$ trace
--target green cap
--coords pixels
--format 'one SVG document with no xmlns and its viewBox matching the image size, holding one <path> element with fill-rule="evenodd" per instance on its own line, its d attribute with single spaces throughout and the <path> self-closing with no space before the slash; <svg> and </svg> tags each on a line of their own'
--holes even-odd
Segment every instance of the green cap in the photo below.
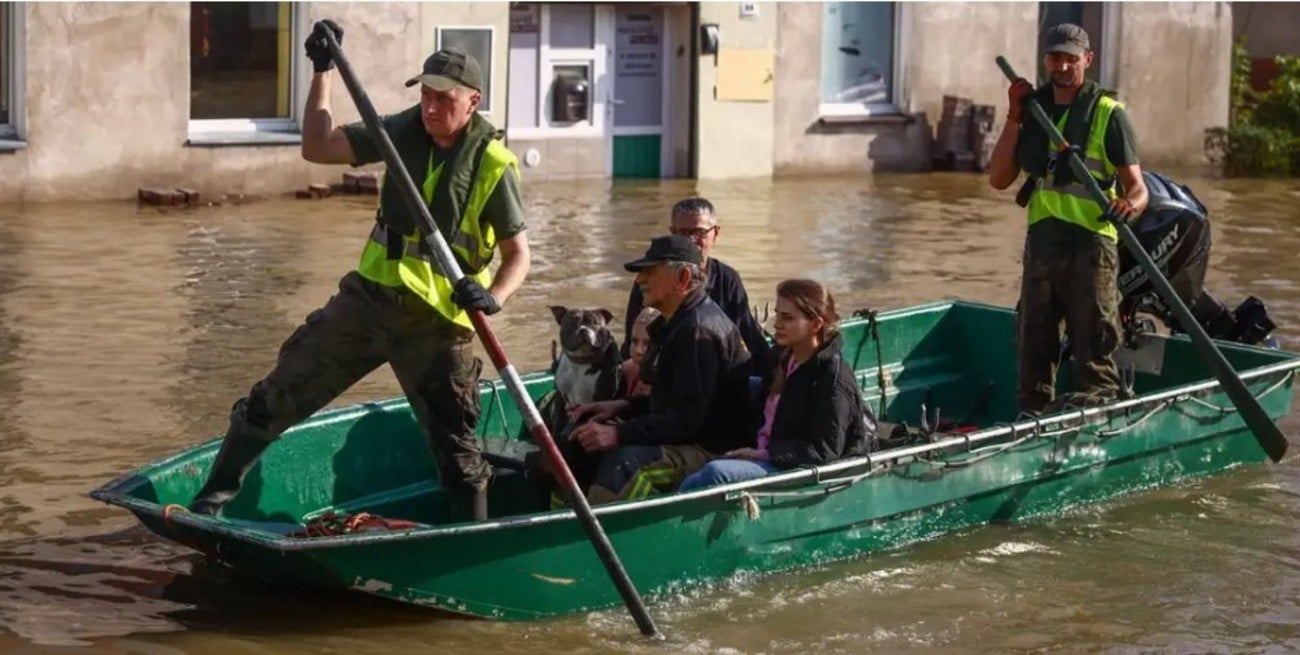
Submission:
<svg viewBox="0 0 1300 655">
<path fill-rule="evenodd" d="M 476 59 L 458 48 L 451 47 L 439 50 L 426 59 L 421 73 L 405 82 L 405 86 L 409 87 L 421 83 L 438 91 L 446 91 L 459 86 L 467 87 L 481 93 L 483 85 L 482 71 Z"/>
<path fill-rule="evenodd" d="M 1045 33 L 1045 52 L 1058 52 L 1081 56 L 1091 49 L 1089 37 L 1086 31 L 1077 25 L 1069 23 L 1063 23 L 1052 27 Z"/>
</svg>

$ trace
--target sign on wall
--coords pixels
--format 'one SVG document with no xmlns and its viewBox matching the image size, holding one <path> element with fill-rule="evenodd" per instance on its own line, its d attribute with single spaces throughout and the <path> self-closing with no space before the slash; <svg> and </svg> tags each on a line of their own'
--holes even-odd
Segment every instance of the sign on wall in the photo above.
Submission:
<svg viewBox="0 0 1300 655">
<path fill-rule="evenodd" d="M 645 8 L 632 6 L 618 8 L 616 19 L 615 64 L 614 69 L 615 125 L 620 127 L 637 126 L 660 126 L 662 117 L 661 109 L 663 80 L 663 10 L 657 7 Z"/>
<path fill-rule="evenodd" d="M 510 24 L 510 32 L 516 34 L 530 34 L 537 33 L 540 28 L 540 5 L 536 3 L 525 3 L 511 2 L 509 16 Z"/>
</svg>

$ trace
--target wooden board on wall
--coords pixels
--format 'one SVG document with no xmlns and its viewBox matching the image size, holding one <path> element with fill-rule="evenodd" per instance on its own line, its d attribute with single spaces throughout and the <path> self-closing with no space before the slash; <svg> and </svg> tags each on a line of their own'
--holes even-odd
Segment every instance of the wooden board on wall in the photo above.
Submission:
<svg viewBox="0 0 1300 655">
<path fill-rule="evenodd" d="M 717 82 L 717 100 L 722 101 L 747 101 L 768 102 L 772 99 L 774 59 L 774 51 L 770 49 L 721 48 L 718 53 Z"/>
</svg>

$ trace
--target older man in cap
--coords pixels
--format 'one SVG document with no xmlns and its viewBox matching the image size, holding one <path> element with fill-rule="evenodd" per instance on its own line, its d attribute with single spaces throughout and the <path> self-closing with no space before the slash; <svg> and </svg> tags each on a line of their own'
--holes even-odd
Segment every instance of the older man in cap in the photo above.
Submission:
<svg viewBox="0 0 1300 655">
<path fill-rule="evenodd" d="M 1087 32 L 1075 24 L 1059 24 L 1047 30 L 1044 41 L 1045 65 L 1051 81 L 1036 90 L 1021 78 L 1009 86 L 1009 116 L 991 157 L 989 179 L 994 189 L 1007 189 L 1022 169 L 1028 177 L 1016 201 L 1028 209 L 1028 228 L 1023 257 L 1023 273 L 1017 317 L 1019 408 L 1027 412 L 1051 411 L 1066 405 L 1100 404 L 1118 395 L 1119 380 L 1113 356 L 1119 342 L 1117 274 L 1118 262 L 1116 221 L 1132 221 L 1146 208 L 1147 195 L 1138 160 L 1135 138 L 1123 104 L 1114 98 L 1115 93 L 1085 79 L 1094 58 Z M 1109 198 L 1108 207 L 1095 202 L 1051 143 L 1044 128 L 1032 121 L 1024 121 L 1030 100 L 1039 102 Z M 1073 365 L 1073 392 L 1056 398 L 1054 382 L 1061 355 L 1060 325 L 1063 320 Z"/>
<path fill-rule="evenodd" d="M 662 313 L 647 329 L 652 343 L 642 362 L 642 379 L 651 385 L 651 395 L 581 406 L 572 411 L 575 422 L 591 414 L 591 421 L 576 428 L 570 437 L 590 454 L 601 454 L 601 460 L 587 498 L 593 503 L 644 497 L 653 491 L 674 491 L 683 478 L 725 452 L 754 444 L 754 412 L 748 396 L 749 356 L 738 328 L 707 295 L 702 270 L 703 258 L 699 247 L 687 236 L 673 235 L 655 238 L 643 257 L 624 265 L 629 272 L 634 272 L 646 305 Z"/>
<path fill-rule="evenodd" d="M 454 287 L 437 266 L 419 231 L 418 218 L 407 209 L 390 169 L 385 174 L 375 220 L 356 267 L 341 278 L 338 293 L 311 314 L 282 345 L 272 370 L 233 405 L 229 428 L 207 480 L 189 509 L 215 515 L 239 492 L 243 478 L 269 444 L 286 429 L 314 413 L 383 363 L 389 363 L 430 443 L 454 520 L 486 520 L 490 468 L 482 458 L 475 432 L 480 406 L 477 386 L 483 363 L 473 355 L 473 331 L 466 310 L 476 309 L 492 315 L 521 286 L 530 266 L 516 157 L 500 141 L 501 133 L 476 112 L 484 85 L 479 62 L 459 49 L 447 48 L 433 53 L 406 86 L 420 85 L 420 103 L 383 119 L 383 125 L 465 275 Z M 311 163 L 360 165 L 382 161 L 380 148 L 361 122 L 335 126 L 330 105 L 332 58 L 325 36 L 328 31 L 341 43 L 344 29 L 331 20 L 316 23 L 304 46 L 314 70 L 303 121 L 302 154 Z M 499 247 L 503 259 L 494 276 L 487 268 Z"/>
</svg>

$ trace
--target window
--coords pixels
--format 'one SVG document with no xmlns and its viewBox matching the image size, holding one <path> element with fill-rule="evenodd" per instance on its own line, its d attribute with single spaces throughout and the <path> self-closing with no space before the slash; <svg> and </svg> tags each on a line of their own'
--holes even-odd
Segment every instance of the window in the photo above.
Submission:
<svg viewBox="0 0 1300 655">
<path fill-rule="evenodd" d="M 590 64 L 557 64 L 553 66 L 555 81 L 547 93 L 551 99 L 548 105 L 548 113 L 550 122 L 555 125 L 591 121 L 590 103 L 581 102 L 581 94 L 566 94 L 566 88 L 586 88 L 589 98 L 591 83 Z M 565 112 L 572 112 L 569 116 L 561 115 Z M 555 99 L 557 93 L 562 97 Z"/>
<path fill-rule="evenodd" d="M 549 4 L 549 44 L 551 48 L 585 50 L 593 48 L 595 44 L 594 31 L 594 7 L 590 4 Z"/>
<path fill-rule="evenodd" d="M 491 91 L 493 76 L 492 53 L 494 30 L 490 27 L 439 27 L 437 31 L 437 42 L 434 48 L 457 47 L 476 59 L 482 70 L 484 77 L 479 112 L 490 113 L 492 108 L 491 101 Z"/>
<path fill-rule="evenodd" d="M 23 3 L 0 3 L 0 150 L 11 150 L 22 146 L 23 131 L 21 123 L 24 113 L 23 106 L 25 87 L 23 79 L 24 67 L 24 28 Z"/>
<path fill-rule="evenodd" d="M 823 23 L 821 69 L 821 101 L 823 114 L 850 114 L 895 113 L 896 55 L 895 33 L 897 11 L 894 3 L 880 2 L 825 2 L 823 6 Z"/>
<path fill-rule="evenodd" d="M 1037 71 L 1039 80 L 1046 84 L 1047 78 L 1044 62 L 1045 54 L 1041 37 L 1050 27 L 1062 23 L 1072 23 L 1081 27 L 1087 32 L 1094 55 L 1094 61 L 1085 74 L 1088 79 L 1098 83 L 1105 78 L 1102 58 L 1104 29 L 1103 23 L 1104 5 L 1099 2 L 1040 2 L 1038 6 L 1039 32 Z"/>
<path fill-rule="evenodd" d="M 191 142 L 196 134 L 244 133 L 255 136 L 260 133 L 292 132 L 297 130 L 296 117 L 299 111 L 297 75 L 300 57 L 294 57 L 293 44 L 298 44 L 297 13 L 292 2 L 196 2 L 191 4 L 191 95 L 190 100 Z"/>
<path fill-rule="evenodd" d="M 596 37 L 601 34 L 613 34 L 613 9 L 589 3 L 510 3 L 510 14 L 508 95 L 506 124 L 510 136 L 516 138 L 599 137 L 605 134 L 606 105 L 604 87 L 608 52 L 605 40 Z"/>
</svg>

